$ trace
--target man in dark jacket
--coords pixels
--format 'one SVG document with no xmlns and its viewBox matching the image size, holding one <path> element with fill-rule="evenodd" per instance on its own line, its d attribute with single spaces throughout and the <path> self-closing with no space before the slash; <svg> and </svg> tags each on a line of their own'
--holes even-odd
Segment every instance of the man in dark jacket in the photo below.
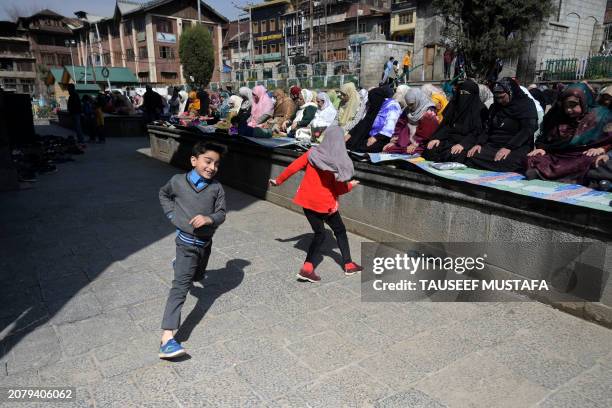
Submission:
<svg viewBox="0 0 612 408">
<path fill-rule="evenodd" d="M 84 143 L 84 139 L 82 131 L 81 122 L 82 107 L 81 102 L 75 88 L 74 84 L 69 84 L 68 87 L 69 96 L 68 103 L 68 111 L 72 119 L 75 132 L 76 132 L 76 136 L 79 143 Z"/>
</svg>

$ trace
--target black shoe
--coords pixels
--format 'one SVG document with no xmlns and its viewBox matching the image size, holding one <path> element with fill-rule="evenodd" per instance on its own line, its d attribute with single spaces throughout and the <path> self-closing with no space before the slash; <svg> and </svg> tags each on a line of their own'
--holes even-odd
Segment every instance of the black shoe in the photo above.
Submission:
<svg viewBox="0 0 612 408">
<path fill-rule="evenodd" d="M 604 191 L 608 191 L 612 190 L 612 183 L 608 180 L 600 180 L 597 187 L 596 186 L 597 190 Z"/>
</svg>

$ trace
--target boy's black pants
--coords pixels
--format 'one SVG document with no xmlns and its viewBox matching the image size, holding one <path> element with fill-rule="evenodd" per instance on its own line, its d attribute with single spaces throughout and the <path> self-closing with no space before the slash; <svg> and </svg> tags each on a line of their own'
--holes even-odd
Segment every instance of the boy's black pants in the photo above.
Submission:
<svg viewBox="0 0 612 408">
<path fill-rule="evenodd" d="M 307 253 L 306 262 L 314 263 L 316 258 L 325 239 L 325 222 L 329 225 L 335 235 L 341 254 L 343 262 L 343 266 L 347 263 L 352 262 L 347 234 L 339 210 L 331 214 L 320 213 L 304 208 L 304 212 L 314 232 L 314 236 Z"/>
<path fill-rule="evenodd" d="M 184 242 L 177 237 L 175 241 L 176 243 L 176 259 L 174 269 L 174 277 L 167 301 L 161 327 L 164 330 L 176 330 L 180 327 L 181 311 L 182 307 L 186 299 L 187 294 L 195 281 L 201 280 L 204 276 L 211 252 L 212 240 L 207 242 L 204 247 L 188 244 Z"/>
</svg>

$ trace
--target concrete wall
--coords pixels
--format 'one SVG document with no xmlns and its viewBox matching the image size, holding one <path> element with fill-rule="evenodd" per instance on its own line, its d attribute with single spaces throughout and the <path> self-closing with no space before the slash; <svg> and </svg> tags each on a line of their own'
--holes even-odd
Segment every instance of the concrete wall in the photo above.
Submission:
<svg viewBox="0 0 612 408">
<path fill-rule="evenodd" d="M 605 265 L 594 274 L 588 267 L 594 260 L 585 256 L 579 260 L 586 265 L 584 274 L 575 277 L 577 288 L 598 284 L 599 302 L 576 301 L 561 303 L 552 296 L 539 299 L 572 313 L 612 327 L 612 280 L 607 275 L 612 269 L 612 214 L 512 194 L 458 182 L 452 182 L 412 171 L 355 163 L 357 179 L 361 181 L 361 186 L 340 199 L 344 221 L 349 230 L 378 242 L 410 241 L 415 242 L 529 242 L 529 252 L 535 255 L 526 260 L 506 251 L 488 259 L 494 277 L 534 279 L 555 259 L 551 255 L 551 242 L 575 242 L 585 246 L 598 242 L 605 254 Z M 268 179 L 278 176 L 299 153 L 278 149 L 271 151 L 250 144 L 234 142 L 226 137 L 211 135 L 215 141 L 229 145 L 229 153 L 224 159 L 220 173 L 221 181 L 233 187 L 288 208 L 301 212 L 291 201 L 301 180 L 301 174 L 296 175 L 278 188 L 268 190 Z M 153 156 L 181 167 L 187 167 L 191 145 L 202 137 L 156 127 L 149 127 Z"/>
<path fill-rule="evenodd" d="M 541 63 L 548 59 L 567 58 L 580 58 L 587 57 L 591 51 L 597 51 L 600 44 L 593 43 L 593 37 L 601 38 L 602 25 L 606 9 L 606 0 L 564 0 L 559 14 L 552 17 L 549 22 L 544 25 L 537 38 L 536 50 L 532 50 L 532 56 L 536 56 L 536 64 L 539 69 Z"/>
<path fill-rule="evenodd" d="M 361 45 L 361 60 L 360 85 L 366 89 L 370 87 L 377 86 L 381 80 L 384 64 L 392 56 L 399 61 L 401 70 L 401 61 L 407 50 L 413 52 L 413 45 L 408 43 L 380 40 L 365 41 Z"/>
</svg>

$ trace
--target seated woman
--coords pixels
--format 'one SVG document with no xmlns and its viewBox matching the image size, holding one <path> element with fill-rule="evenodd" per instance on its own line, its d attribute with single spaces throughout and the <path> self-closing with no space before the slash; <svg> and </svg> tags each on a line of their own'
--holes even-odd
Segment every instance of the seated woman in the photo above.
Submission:
<svg viewBox="0 0 612 408">
<path fill-rule="evenodd" d="M 262 85 L 258 85 L 253 89 L 252 96 L 252 101 L 251 116 L 248 122 L 248 126 L 253 127 L 265 127 L 267 121 L 273 117 L 274 105 L 273 101 L 268 95 L 266 89 Z"/>
<path fill-rule="evenodd" d="M 438 162 L 464 162 L 468 150 L 475 144 L 483 129 L 482 120 L 482 110 L 486 109 L 480 100 L 478 84 L 469 79 L 458 85 L 457 93 L 445 109 L 444 118 L 422 154 L 427 160 Z"/>
<path fill-rule="evenodd" d="M 294 120 L 289 124 L 285 123 L 285 127 L 287 132 L 287 136 L 292 137 L 296 137 L 297 131 L 308 128 L 311 122 L 314 118 L 317 111 L 318 107 L 313 101 L 314 94 L 307 89 L 302 89 L 298 98 L 298 108 Z"/>
<path fill-rule="evenodd" d="M 191 116 L 197 116 L 199 115 L 200 107 L 200 99 L 199 99 L 196 91 L 192 90 L 189 94 L 189 98 L 188 103 L 186 108 Z"/>
<path fill-rule="evenodd" d="M 424 84 L 421 88 L 424 94 L 430 98 L 433 102 L 436 108 L 437 114 L 438 119 L 440 123 L 442 122 L 445 110 L 449 102 L 447 97 L 443 90 L 431 84 Z"/>
<path fill-rule="evenodd" d="M 358 112 L 360 105 L 360 96 L 353 82 L 348 82 L 343 84 L 339 93 L 340 101 L 340 106 L 338 110 L 338 125 L 348 132 L 347 125 L 353 121 Z"/>
<path fill-rule="evenodd" d="M 602 89 L 599 94 L 598 100 L 598 104 L 607 108 L 610 109 L 612 108 L 612 85 L 611 85 Z"/>
<path fill-rule="evenodd" d="M 435 132 L 439 125 L 436 113 L 436 109 L 432 101 L 418 88 L 410 88 L 405 97 L 405 103 L 406 107 L 402 113 L 396 125 L 395 130 L 390 142 L 383 148 L 383 152 L 405 154 L 412 154 L 421 153 L 424 149 L 432 134 Z"/>
<path fill-rule="evenodd" d="M 610 113 L 607 108 L 596 106 L 592 92 L 584 83 L 569 85 L 561 92 L 557 102 L 545 116 L 540 137 L 536 141 L 536 148 L 528 156 L 526 175 L 528 179 L 540 178 L 546 180 L 552 180 L 570 183 L 583 183 L 586 175 L 598 156 L 605 154 L 609 149 L 612 142 L 612 127 L 610 123 Z"/>
<path fill-rule="evenodd" d="M 278 131 L 281 129 L 283 124 L 291 119 L 295 114 L 296 108 L 295 104 L 291 98 L 287 96 L 283 90 L 278 87 L 274 92 L 275 103 L 273 115 L 273 130 Z"/>
<path fill-rule="evenodd" d="M 323 137 L 322 134 L 325 129 L 336 122 L 337 111 L 334 107 L 327 93 L 323 92 L 318 92 L 316 101 L 318 108 L 314 118 L 310 124 L 311 133 L 314 140 L 321 142 Z"/>
<path fill-rule="evenodd" d="M 233 95 L 228 98 L 227 104 L 228 108 L 227 114 L 225 118 L 220 120 L 216 125 L 217 128 L 222 129 L 229 129 L 231 126 L 232 120 L 238 113 L 241 107 L 242 101 L 243 101 L 241 97 L 237 95 Z"/>
<path fill-rule="evenodd" d="M 327 95 L 334 109 L 338 110 L 341 101 L 339 97 L 337 92 L 333 89 L 329 91 L 328 90 Z"/>
<path fill-rule="evenodd" d="M 406 95 L 410 88 L 408 85 L 402 84 L 397 87 L 393 96 L 394 99 L 399 103 L 401 108 L 404 109 L 406 108 Z"/>
<path fill-rule="evenodd" d="M 493 90 L 495 102 L 491 107 L 484 131 L 479 137 L 476 144 L 468 151 L 466 164 L 472 167 L 488 170 L 504 172 L 523 172 L 526 164 L 527 154 L 533 149 L 533 136 L 538 126 L 538 118 L 535 104 L 520 88 L 516 82 L 510 78 L 504 78 L 496 83 Z"/>
<path fill-rule="evenodd" d="M 393 99 L 393 90 L 388 86 L 383 86 L 372 89 L 368 94 L 368 109 L 363 119 L 345 136 L 347 149 L 359 152 L 371 152 L 369 153 L 381 152 L 383 147 L 388 144 L 393 133 L 398 119 L 401 113 L 401 108 L 398 102 Z"/>
</svg>

